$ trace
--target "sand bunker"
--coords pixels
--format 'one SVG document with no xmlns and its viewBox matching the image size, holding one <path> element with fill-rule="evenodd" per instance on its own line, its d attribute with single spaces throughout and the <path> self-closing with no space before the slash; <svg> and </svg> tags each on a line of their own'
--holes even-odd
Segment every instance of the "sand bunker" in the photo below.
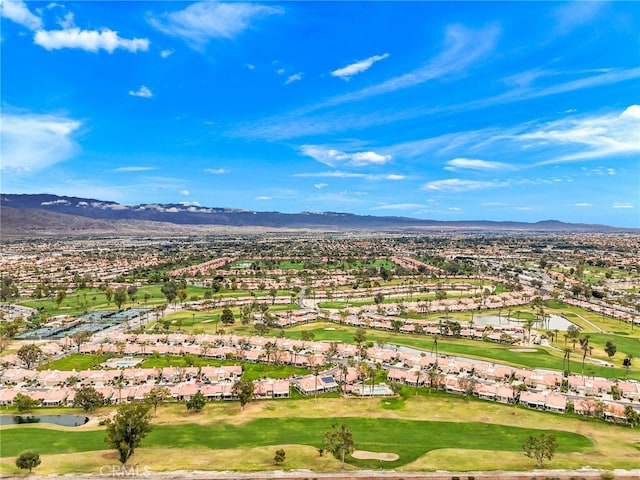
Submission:
<svg viewBox="0 0 640 480">
<path fill-rule="evenodd" d="M 399 455 L 393 453 L 377 452 L 373 452 L 360 450 L 356 450 L 351 454 L 353 458 L 364 460 L 375 459 L 373 460 L 389 461 L 393 461 L 399 459 Z"/>
<path fill-rule="evenodd" d="M 324 328 L 324 330 L 329 331 L 334 331 L 337 329 L 333 327 L 326 327 L 328 328 Z"/>
<path fill-rule="evenodd" d="M 515 349 L 510 349 L 508 350 L 512 352 L 529 353 L 534 353 L 538 351 L 537 349 L 527 348 L 517 348 Z"/>
</svg>

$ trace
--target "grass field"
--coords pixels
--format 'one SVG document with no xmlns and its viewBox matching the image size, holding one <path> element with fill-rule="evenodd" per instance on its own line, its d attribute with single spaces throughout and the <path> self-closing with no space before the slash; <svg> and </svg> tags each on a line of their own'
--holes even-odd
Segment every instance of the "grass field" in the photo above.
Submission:
<svg viewBox="0 0 640 480">
<path fill-rule="evenodd" d="M 557 436 L 559 446 L 556 458 L 547 464 L 549 468 L 576 468 L 587 464 L 596 468 L 637 468 L 638 438 L 632 429 L 623 427 L 474 400 L 470 401 L 443 395 L 429 395 L 423 390 L 420 395 L 394 399 L 349 399 L 333 398 L 254 402 L 241 411 L 236 402 L 209 403 L 200 414 L 187 413 L 183 404 L 162 405 L 154 421 L 154 429 L 131 460 L 132 464 L 147 465 L 153 471 L 187 469 L 229 469 L 249 471 L 273 469 L 273 451 L 283 445 L 287 453 L 286 469 L 311 468 L 319 470 L 339 470 L 339 463 L 330 456 L 319 457 L 317 448 L 321 446 L 323 434 L 336 422 L 345 423 L 353 433 L 356 449 L 399 454 L 399 460 L 382 464 L 377 461 L 348 459 L 347 469 L 376 469 L 381 467 L 403 470 L 438 470 L 453 466 L 462 471 L 477 468 L 527 470 L 535 465 L 532 460 L 524 456 L 521 447 L 528 435 L 551 431 Z M 13 459 L 19 452 L 31 448 L 40 452 L 44 463 L 35 471 L 43 473 L 93 472 L 101 465 L 118 463 L 114 452 L 105 451 L 104 429 L 94 424 L 76 428 L 35 425 L 2 427 L 2 448 L 0 466 L 1 473 L 14 473 Z M 95 415 L 104 416 L 110 410 L 104 407 Z"/>
<path fill-rule="evenodd" d="M 562 371 L 563 367 L 563 353 L 540 347 L 536 347 L 533 352 L 516 351 L 512 346 L 472 340 L 438 338 L 438 354 L 454 355 L 487 360 L 509 365 L 527 368 L 541 368 Z M 312 331 L 316 341 L 326 340 L 352 343 L 356 328 L 327 322 L 314 323 L 295 326 L 285 330 L 285 335 L 289 338 L 301 339 L 302 331 Z M 376 343 L 386 343 L 407 346 L 427 351 L 432 351 L 434 345 L 432 336 L 421 336 L 374 330 L 366 330 L 367 340 Z M 586 363 L 585 368 L 585 374 L 599 376 L 607 378 L 627 378 L 627 371 L 621 368 L 612 368 Z M 571 357 L 571 372 L 581 372 L 581 352 L 577 349 L 576 354 Z M 636 368 L 629 371 L 628 378 L 640 379 L 640 371 Z M 278 332 L 272 332 L 274 337 Z"/>
<path fill-rule="evenodd" d="M 36 370 L 54 370 L 67 371 L 74 370 L 78 371 L 93 368 L 97 365 L 106 361 L 108 357 L 105 355 L 95 355 L 73 354 L 72 355 L 62 358 L 40 365 Z"/>
<path fill-rule="evenodd" d="M 243 365 L 243 378 L 247 380 L 257 380 L 265 377 L 274 378 L 288 378 L 294 375 L 305 375 L 311 372 L 307 369 L 286 365 L 260 364 L 248 362 L 244 363 L 236 360 L 223 360 L 207 359 L 191 356 L 189 358 L 193 366 L 203 366 L 207 365 L 214 366 Z M 38 370 L 61 370 L 68 371 L 74 369 L 78 371 L 92 368 L 107 360 L 106 356 L 75 354 L 41 365 Z M 190 366 L 186 358 L 182 356 L 163 356 L 158 358 L 153 357 L 145 359 L 140 365 L 141 368 L 183 367 Z"/>
</svg>

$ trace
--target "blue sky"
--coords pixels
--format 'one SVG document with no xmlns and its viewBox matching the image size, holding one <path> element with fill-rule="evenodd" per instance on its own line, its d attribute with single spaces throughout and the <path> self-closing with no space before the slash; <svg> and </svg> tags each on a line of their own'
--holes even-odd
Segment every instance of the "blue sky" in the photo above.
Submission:
<svg viewBox="0 0 640 480">
<path fill-rule="evenodd" d="M 451 220 L 556 220 L 640 227 L 640 2 L 324 2 L 83 2 L 2 0 L 2 16 L 2 180 L 2 193 L 49 193 L 87 197 L 126 203 L 183 203 L 264 211 L 332 211 Z"/>
</svg>

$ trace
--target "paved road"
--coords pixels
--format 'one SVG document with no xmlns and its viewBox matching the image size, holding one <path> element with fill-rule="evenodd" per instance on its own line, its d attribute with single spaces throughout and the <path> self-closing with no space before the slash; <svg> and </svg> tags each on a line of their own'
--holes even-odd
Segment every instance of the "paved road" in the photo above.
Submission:
<svg viewBox="0 0 640 480">
<path fill-rule="evenodd" d="M 561 480 L 569 480 L 573 478 L 600 479 L 602 470 L 586 468 L 578 470 L 533 470 L 526 472 L 461 472 L 449 471 L 427 472 L 382 471 L 314 472 L 310 470 L 276 471 L 244 473 L 225 471 L 212 472 L 194 471 L 183 471 L 156 473 L 146 470 L 141 467 L 132 466 L 126 471 L 120 470 L 118 466 L 104 466 L 95 474 L 57 475 L 39 476 L 33 473 L 27 477 L 31 480 L 63 479 L 84 480 L 93 480 L 97 478 L 116 479 L 141 477 L 156 480 L 275 480 L 306 479 L 311 478 L 327 480 L 343 480 L 348 479 L 371 480 L 383 478 L 389 480 L 410 479 L 439 480 L 451 480 L 454 476 L 464 479 L 472 477 L 484 480 L 529 480 L 533 477 L 550 478 Z M 640 469 L 635 470 L 613 470 L 616 480 L 640 480 Z M 5 477 L 11 479 L 25 479 L 24 474 Z"/>
</svg>

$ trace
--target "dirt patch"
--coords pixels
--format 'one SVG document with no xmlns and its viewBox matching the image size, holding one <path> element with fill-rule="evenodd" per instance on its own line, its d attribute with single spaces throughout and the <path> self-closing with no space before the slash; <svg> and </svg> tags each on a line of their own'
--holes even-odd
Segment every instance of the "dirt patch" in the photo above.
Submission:
<svg viewBox="0 0 640 480">
<path fill-rule="evenodd" d="M 394 461 L 398 459 L 399 455 L 393 453 L 381 452 L 373 452 L 360 450 L 356 450 L 351 454 L 353 458 L 363 460 L 367 460 L 371 459 L 385 461 Z"/>
<path fill-rule="evenodd" d="M 517 348 L 515 349 L 510 349 L 508 350 L 512 352 L 527 353 L 534 353 L 538 351 L 537 349 L 529 348 Z"/>
</svg>

